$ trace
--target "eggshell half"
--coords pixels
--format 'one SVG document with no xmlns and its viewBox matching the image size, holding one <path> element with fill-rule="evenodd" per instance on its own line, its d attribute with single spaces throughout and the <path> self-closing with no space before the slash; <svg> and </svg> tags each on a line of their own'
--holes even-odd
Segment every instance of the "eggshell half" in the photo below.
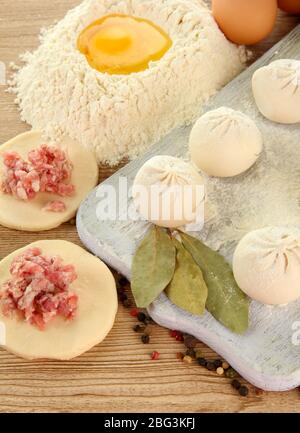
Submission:
<svg viewBox="0 0 300 433">
<path fill-rule="evenodd" d="M 116 287 L 115 281 L 112 274 L 106 265 L 97 258 L 75 244 L 59 240 L 42 240 L 14 252 L 0 262 L 0 293 L 4 282 L 10 279 L 10 266 L 14 258 L 30 247 L 39 247 L 44 255 L 59 255 L 67 264 L 74 264 L 78 277 L 70 287 L 70 291 L 78 295 L 78 308 L 75 318 L 70 321 L 57 317 L 47 325 L 45 330 L 41 331 L 36 327 L 16 317 L 9 318 L 4 316 L 0 310 L 0 319 L 6 330 L 6 341 L 4 348 L 8 351 L 26 359 L 44 359 L 69 360 L 79 356 L 104 340 L 113 326 L 118 306 Z"/>
<path fill-rule="evenodd" d="M 67 154 L 73 165 L 72 176 L 70 182 L 75 185 L 76 189 L 74 196 L 70 197 L 62 197 L 55 194 L 43 193 L 39 193 L 34 200 L 28 201 L 23 201 L 18 199 L 13 196 L 5 194 L 0 191 L 0 224 L 8 228 L 32 232 L 48 230 L 55 228 L 74 217 L 79 206 L 89 192 L 97 185 L 99 176 L 98 166 L 95 157 L 92 152 L 88 150 L 69 138 L 65 138 L 62 143 L 59 144 Z M 42 138 L 41 132 L 37 131 L 32 131 L 20 135 L 0 146 L 0 180 L 1 180 L 3 169 L 3 160 L 2 155 L 8 151 L 16 151 L 26 160 L 30 151 L 39 147 L 46 142 Z M 64 202 L 66 206 L 66 211 L 56 213 L 43 210 L 44 207 L 49 201 L 60 200 Z"/>
</svg>

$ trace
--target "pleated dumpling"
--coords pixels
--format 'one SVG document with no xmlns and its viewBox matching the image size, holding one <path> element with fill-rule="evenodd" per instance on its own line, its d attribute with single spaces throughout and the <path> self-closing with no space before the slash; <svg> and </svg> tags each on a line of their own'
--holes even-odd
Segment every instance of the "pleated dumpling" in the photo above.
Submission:
<svg viewBox="0 0 300 433">
<path fill-rule="evenodd" d="M 204 200 L 204 182 L 202 178 L 192 165 L 178 158 L 164 155 L 160 155 L 149 159 L 141 168 L 137 174 L 134 182 L 132 194 L 138 211 L 146 220 L 150 221 L 159 226 L 174 228 L 179 227 L 194 222 L 197 218 L 198 212 Z"/>
<path fill-rule="evenodd" d="M 270 120 L 278 123 L 293 124 L 300 122 L 300 60 L 281 59 L 273 62 L 267 66 L 259 69 L 254 73 L 252 81 L 253 94 L 258 108 L 263 115 Z"/>
<path fill-rule="evenodd" d="M 198 119 L 191 132 L 189 145 L 190 149 L 191 157 L 195 165 L 207 174 L 211 176 L 220 177 L 230 177 L 238 175 L 249 169 L 255 163 L 262 151 L 263 147 L 263 141 L 262 136 L 254 121 L 245 114 L 227 107 L 221 107 L 206 113 Z"/>
<path fill-rule="evenodd" d="M 235 251 L 233 261 L 233 268 L 235 279 L 242 290 L 253 299 L 266 304 L 275 305 L 287 304 L 295 300 L 300 297 L 300 229 L 293 227 L 268 227 L 248 233 L 239 243 Z"/>
</svg>

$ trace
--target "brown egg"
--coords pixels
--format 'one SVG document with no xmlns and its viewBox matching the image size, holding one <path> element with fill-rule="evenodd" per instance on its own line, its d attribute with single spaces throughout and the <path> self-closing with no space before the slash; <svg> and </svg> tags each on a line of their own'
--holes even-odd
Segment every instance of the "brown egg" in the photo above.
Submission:
<svg viewBox="0 0 300 433">
<path fill-rule="evenodd" d="M 277 0 L 212 0 L 212 8 L 214 17 L 219 26 L 227 38 L 233 42 L 238 44 L 251 45 L 259 42 L 271 33 L 275 24 L 277 13 Z"/>
<path fill-rule="evenodd" d="M 300 14 L 300 0 L 278 0 L 278 4 L 279 8 L 286 12 L 293 14 Z"/>
</svg>

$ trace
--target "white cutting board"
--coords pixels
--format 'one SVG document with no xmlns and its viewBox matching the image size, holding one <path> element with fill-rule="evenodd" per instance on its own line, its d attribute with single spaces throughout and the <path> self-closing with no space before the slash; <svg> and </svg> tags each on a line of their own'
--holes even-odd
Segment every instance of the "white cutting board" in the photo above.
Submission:
<svg viewBox="0 0 300 433">
<path fill-rule="evenodd" d="M 255 119 L 263 134 L 265 143 L 265 153 L 257 165 L 244 175 L 237 178 L 224 180 L 216 179 L 208 179 L 208 197 L 211 204 L 211 216 L 202 232 L 195 234 L 213 248 L 218 249 L 230 261 L 237 242 L 248 231 L 268 225 L 296 224 L 300 226 L 300 150 L 300 126 L 275 125 L 262 117 L 258 112 L 253 100 L 251 89 L 251 78 L 254 70 L 278 58 L 291 58 L 300 59 L 300 25 L 293 32 L 220 92 L 210 103 L 206 110 L 224 105 L 241 110 Z M 160 325 L 191 334 L 208 345 L 224 358 L 246 379 L 257 387 L 267 390 L 287 390 L 300 385 L 300 345 L 292 344 L 300 341 L 300 330 L 297 338 L 297 330 L 300 326 L 300 300 L 284 307 L 268 307 L 255 302 L 250 303 L 250 328 L 244 336 L 235 335 L 220 324 L 207 312 L 203 317 L 196 317 L 186 313 L 175 306 L 163 295 L 149 307 L 150 316 Z M 128 220 L 122 221 L 99 221 L 95 212 L 100 199 L 99 194 L 106 186 L 111 185 L 118 191 L 119 177 L 126 176 L 130 187 L 137 171 L 145 161 L 154 155 L 161 154 L 186 157 L 188 139 L 191 127 L 186 127 L 174 131 L 151 149 L 147 154 L 129 164 L 93 191 L 81 206 L 78 213 L 77 224 L 79 235 L 82 241 L 92 252 L 129 279 L 132 258 L 138 244 L 143 237 L 148 227 L 147 223 Z M 120 211 L 126 211 L 128 203 L 121 194 Z"/>
</svg>

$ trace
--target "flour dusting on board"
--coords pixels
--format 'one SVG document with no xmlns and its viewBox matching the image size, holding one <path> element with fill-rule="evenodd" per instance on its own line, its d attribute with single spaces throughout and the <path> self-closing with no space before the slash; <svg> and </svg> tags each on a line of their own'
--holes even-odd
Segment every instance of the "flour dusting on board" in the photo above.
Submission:
<svg viewBox="0 0 300 433">
<path fill-rule="evenodd" d="M 228 41 L 219 29 L 206 5 L 198 0 L 85 0 L 77 7 L 69 12 L 62 21 L 41 33 L 41 45 L 36 51 L 22 56 L 25 65 L 15 74 L 11 82 L 11 89 L 16 95 L 16 101 L 20 108 L 22 119 L 37 129 L 43 131 L 47 139 L 58 142 L 65 134 L 95 150 L 99 163 L 116 164 L 125 157 L 132 159 L 139 155 L 175 127 L 192 122 L 198 115 L 204 103 L 222 87 L 236 76 L 244 67 L 247 55 L 244 48 L 236 46 Z M 149 68 L 144 71 L 127 75 L 112 75 L 101 73 L 90 67 L 85 57 L 76 47 L 77 38 L 83 29 L 98 18 L 111 13 L 128 14 L 149 19 L 161 27 L 172 38 L 173 45 L 161 60 L 150 63 Z"/>
<path fill-rule="evenodd" d="M 288 37 L 219 93 L 205 109 L 214 109 L 224 105 L 243 112 L 254 120 L 262 133 L 264 141 L 264 151 L 255 165 L 247 172 L 233 179 L 207 179 L 208 189 L 208 199 L 212 208 L 204 230 L 193 235 L 200 237 L 208 246 L 219 250 L 230 262 L 237 242 L 249 231 L 271 225 L 293 225 L 300 226 L 299 185 L 299 143 L 300 125 L 274 125 L 259 114 L 254 102 L 251 87 L 251 77 L 256 69 L 278 58 L 300 58 L 299 43 L 300 27 L 297 27 Z M 163 294 L 149 309 L 152 318 L 161 325 L 171 329 L 176 329 L 193 335 L 211 347 L 228 361 L 240 374 L 257 387 L 268 390 L 287 390 L 300 385 L 300 357 L 299 346 L 294 345 L 292 341 L 294 323 L 299 320 L 300 305 L 299 300 L 285 307 L 271 307 L 252 301 L 250 311 L 250 327 L 244 336 L 235 335 L 220 324 L 207 312 L 202 318 L 185 313 L 170 302 Z M 80 237 L 86 246 L 120 272 L 130 277 L 131 262 L 137 246 L 149 226 L 142 222 L 100 222 L 96 219 L 94 210 L 100 200 L 95 189 L 82 205 L 78 214 L 77 224 Z M 170 155 L 187 159 L 187 148 L 191 127 L 177 129 L 164 138 L 162 142 L 153 148 L 143 157 L 132 162 L 102 185 L 113 185 L 117 188 L 120 176 L 126 176 L 130 185 L 141 166 L 154 155 Z"/>
</svg>

